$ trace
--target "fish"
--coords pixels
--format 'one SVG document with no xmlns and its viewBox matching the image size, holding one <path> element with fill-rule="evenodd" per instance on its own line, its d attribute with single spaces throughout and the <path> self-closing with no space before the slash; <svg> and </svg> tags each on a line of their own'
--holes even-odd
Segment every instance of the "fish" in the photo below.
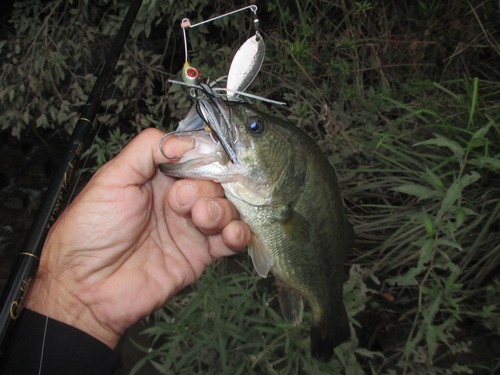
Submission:
<svg viewBox="0 0 500 375">
<path fill-rule="evenodd" d="M 185 121 L 170 135 L 191 143 L 191 148 L 176 162 L 161 164 L 160 171 L 172 177 L 211 180 L 222 184 L 227 199 L 231 201 L 252 231 L 252 238 L 248 248 L 248 252 L 259 275 L 267 277 L 270 272 L 275 278 L 278 301 L 285 320 L 293 326 L 302 322 L 305 298 L 311 309 L 313 318 L 310 330 L 311 353 L 314 358 L 327 362 L 333 357 L 334 348 L 350 339 L 351 335 L 348 316 L 343 301 L 343 285 L 344 279 L 343 264 L 345 253 L 351 249 L 354 243 L 354 231 L 345 213 L 340 189 L 335 170 L 314 140 L 302 130 L 293 124 L 259 111 L 255 106 L 243 101 L 219 100 L 217 106 L 210 104 L 221 129 L 218 133 L 195 130 L 200 127 L 191 125 L 201 121 L 192 110 L 189 115 L 189 121 Z M 232 147 L 236 160 L 230 160 L 218 137 L 231 132 Z M 204 123 L 203 113 L 198 113 Z"/>
</svg>

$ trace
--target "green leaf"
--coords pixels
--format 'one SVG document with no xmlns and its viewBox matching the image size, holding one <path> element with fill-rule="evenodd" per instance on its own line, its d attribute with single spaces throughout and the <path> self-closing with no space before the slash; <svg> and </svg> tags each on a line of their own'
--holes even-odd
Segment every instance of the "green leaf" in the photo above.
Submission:
<svg viewBox="0 0 500 375">
<path fill-rule="evenodd" d="M 438 240 L 437 243 L 439 245 L 443 245 L 452 247 L 457 249 L 461 251 L 463 250 L 463 249 L 459 243 L 453 241 L 447 240 Z"/>
<path fill-rule="evenodd" d="M 478 78 L 476 77 L 474 78 L 473 87 L 473 91 L 471 97 L 471 104 L 469 116 L 469 120 L 467 126 L 467 130 L 469 127 L 473 122 L 474 114 L 478 99 L 477 92 L 478 94 Z"/>
<path fill-rule="evenodd" d="M 457 228 L 462 224 L 466 216 L 466 215 L 465 211 L 461 208 L 459 208 L 457 212 L 457 215 L 455 224 Z"/>
<path fill-rule="evenodd" d="M 483 166 L 483 164 L 490 165 L 496 168 L 499 168 L 500 170 L 500 160 L 496 158 L 486 157 L 487 156 L 483 156 L 475 160 L 471 160 L 470 163 L 473 164 L 478 164 L 481 166 Z"/>
<path fill-rule="evenodd" d="M 48 125 L 48 120 L 45 114 L 41 114 L 36 120 L 37 127 L 47 127 Z"/>
<path fill-rule="evenodd" d="M 490 121 L 490 123 L 476 131 L 473 136 L 472 139 L 483 139 L 486 134 L 488 131 L 492 123 Z"/>
<path fill-rule="evenodd" d="M 423 332 L 424 326 L 421 325 L 416 335 L 415 336 L 407 346 L 406 344 L 405 352 L 405 356 L 409 356 L 410 353 L 414 351 L 415 346 L 419 343 L 423 336 Z"/>
<path fill-rule="evenodd" d="M 192 313 L 202 304 L 203 295 L 201 294 L 197 294 L 181 312 L 179 315 L 179 323 L 184 320 L 189 318 Z"/>
<path fill-rule="evenodd" d="M 429 362 L 433 363 L 432 362 L 432 359 L 434 355 L 436 350 L 437 344 L 436 335 L 437 337 L 436 331 L 436 327 L 430 324 L 429 324 L 427 328 L 426 337 L 427 346 L 428 350 L 428 354 Z"/>
<path fill-rule="evenodd" d="M 419 271 L 417 268 L 413 267 L 411 268 L 410 268 L 406 274 L 398 276 L 393 278 L 389 278 L 386 280 L 390 285 L 394 285 L 396 284 L 400 286 L 419 285 L 414 277 L 418 275 Z"/>
<path fill-rule="evenodd" d="M 440 193 L 434 190 L 432 190 L 423 186 L 414 184 L 416 185 L 402 185 L 392 189 L 392 190 L 410 195 L 414 195 L 419 197 L 419 199 L 426 199 L 438 197 Z"/>
<path fill-rule="evenodd" d="M 464 150 L 459 144 L 443 136 L 434 133 L 435 139 L 433 139 L 416 143 L 414 146 L 421 145 L 435 145 L 449 148 L 453 152 L 457 158 L 461 166 L 463 164 L 463 160 Z"/>
<path fill-rule="evenodd" d="M 475 171 L 473 171 L 469 174 L 465 175 L 461 177 L 459 181 L 461 182 L 462 186 L 462 188 L 464 188 L 472 183 L 473 183 L 478 180 L 481 176 Z"/>
<path fill-rule="evenodd" d="M 441 215 L 447 212 L 450 208 L 457 200 L 460 196 L 462 191 L 462 184 L 459 179 L 452 184 L 446 193 L 441 206 L 440 213 Z"/>
<path fill-rule="evenodd" d="M 372 363 L 370 363 L 371 375 L 379 375 L 379 373 L 374 369 L 376 368 L 374 368 Z"/>
<path fill-rule="evenodd" d="M 425 228 L 428 235 L 431 236 L 435 233 L 432 220 L 425 210 L 424 206 L 422 209 L 423 212 L 422 217 Z"/>
<path fill-rule="evenodd" d="M 451 346 L 449 342 L 448 341 L 448 337 L 444 332 L 445 327 L 446 329 L 446 323 L 448 322 L 445 322 L 445 323 L 439 326 L 433 326 L 438 339 L 444 343 L 451 349 Z"/>
<path fill-rule="evenodd" d="M 451 207 L 449 211 L 452 212 L 457 213 L 458 215 L 459 211 L 463 211 L 466 215 L 472 215 L 476 216 L 479 214 L 466 207 Z"/>
<path fill-rule="evenodd" d="M 430 178 L 426 179 L 432 184 L 435 189 L 441 192 L 444 192 L 445 190 L 444 184 L 443 183 L 439 177 L 435 174 L 426 166 L 426 175 Z"/>
<path fill-rule="evenodd" d="M 453 234 L 456 230 L 457 228 L 454 222 L 450 220 L 446 220 L 446 225 L 448 233 Z"/>
<path fill-rule="evenodd" d="M 23 115 L 23 120 L 26 125 L 30 124 L 29 123 L 30 118 L 29 113 L 29 112 L 30 111 L 26 110 Z"/>
<path fill-rule="evenodd" d="M 433 321 L 435 316 L 439 309 L 439 307 L 441 303 L 441 293 L 439 293 L 432 303 L 430 305 L 423 313 L 424 320 L 430 325 Z"/>
<path fill-rule="evenodd" d="M 224 341 L 220 334 L 218 337 L 218 341 L 219 345 L 218 346 L 218 350 L 220 354 L 220 361 L 223 369 L 226 370 L 227 366 L 227 357 L 226 346 Z"/>
<path fill-rule="evenodd" d="M 489 314 L 493 312 L 495 310 L 496 306 L 497 305 L 489 305 L 487 306 L 483 306 L 483 312 L 487 314 Z"/>
<path fill-rule="evenodd" d="M 419 259 L 417 267 L 417 269 L 421 270 L 423 265 L 428 262 L 432 260 L 432 251 L 434 247 L 435 242 L 434 239 L 429 238 L 424 244 L 421 248 L 420 250 Z"/>
</svg>

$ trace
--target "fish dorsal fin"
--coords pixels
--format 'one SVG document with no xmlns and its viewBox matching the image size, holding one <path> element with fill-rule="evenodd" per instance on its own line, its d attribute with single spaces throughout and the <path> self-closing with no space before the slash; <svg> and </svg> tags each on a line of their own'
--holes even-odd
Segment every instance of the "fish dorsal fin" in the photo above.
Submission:
<svg viewBox="0 0 500 375">
<path fill-rule="evenodd" d="M 279 304 L 283 315 L 285 319 L 290 325 L 295 326 L 301 323 L 303 315 L 304 304 L 302 294 L 301 296 L 298 292 L 281 281 L 280 279 L 276 278 L 276 286 Z"/>
<path fill-rule="evenodd" d="M 254 266 L 258 274 L 263 277 L 266 278 L 271 268 L 274 264 L 274 259 L 271 253 L 266 249 L 261 241 L 257 236 L 253 235 L 251 240 L 248 246 L 248 252 L 252 260 Z"/>
<path fill-rule="evenodd" d="M 307 220 L 301 214 L 289 206 L 287 210 L 286 218 L 282 221 L 280 223 L 285 232 L 287 237 L 295 242 L 305 242 L 309 241 L 311 237 L 310 230 L 310 226 Z"/>
</svg>

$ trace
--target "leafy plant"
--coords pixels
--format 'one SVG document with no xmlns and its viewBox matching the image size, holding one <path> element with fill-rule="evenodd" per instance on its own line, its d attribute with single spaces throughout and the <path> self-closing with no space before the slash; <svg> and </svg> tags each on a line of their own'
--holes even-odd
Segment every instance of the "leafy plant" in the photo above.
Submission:
<svg viewBox="0 0 500 375">
<path fill-rule="evenodd" d="M 354 352 L 362 356 L 372 356 L 377 354 L 357 347 L 356 340 L 342 346 L 336 350 L 339 359 L 326 364 L 321 363 L 311 358 L 308 345 L 309 337 L 308 325 L 312 316 L 308 311 L 304 315 L 305 324 L 294 327 L 290 326 L 276 310 L 277 305 L 273 285 L 256 274 L 251 263 L 246 259 L 237 265 L 244 273 L 227 272 L 226 261 L 221 261 L 215 266 L 209 267 L 191 289 L 179 294 L 169 301 L 165 309 L 155 313 L 156 325 L 143 332 L 153 337 L 152 348 L 139 347 L 148 355 L 131 371 L 133 375 L 146 361 L 151 360 L 160 373 L 167 374 L 234 374 L 279 374 L 313 373 L 318 374 L 340 374 L 343 367 L 355 374 L 361 371 Z M 351 278 L 345 292 L 348 308 L 352 317 L 358 311 L 363 309 L 368 289 L 362 280 L 363 274 L 367 271 L 355 266 L 351 271 Z"/>
<path fill-rule="evenodd" d="M 381 228 L 387 235 L 386 239 L 368 253 L 352 261 L 357 262 L 371 258 L 375 261 L 372 271 L 380 278 L 386 273 L 385 282 L 391 294 L 398 293 L 400 299 L 415 306 L 402 315 L 406 318 L 412 317 L 412 322 L 404 349 L 399 351 L 396 366 L 402 368 L 404 373 L 449 372 L 470 371 L 456 363 L 451 369 L 439 368 L 436 364 L 447 352 L 458 353 L 468 350 L 466 343 L 454 341 L 454 335 L 464 318 L 471 315 L 474 305 L 466 302 L 491 271 L 492 261 L 498 265 L 498 247 L 489 245 L 500 240 L 498 232 L 485 236 L 494 217 L 498 218 L 497 203 L 498 189 L 496 184 L 489 185 L 487 179 L 498 178 L 497 165 L 500 150 L 498 146 L 498 114 L 482 96 L 476 80 L 472 86 L 465 80 L 441 85 L 425 83 L 427 88 L 437 88 L 428 99 L 433 100 L 437 94 L 441 103 L 447 103 L 449 109 L 438 112 L 420 105 L 417 110 L 388 98 L 386 99 L 404 109 L 422 125 L 409 131 L 382 137 L 373 158 L 382 163 L 382 168 L 373 171 L 376 182 L 361 186 L 353 195 L 358 196 L 361 192 L 383 186 L 385 191 L 378 190 L 380 197 L 387 203 L 384 208 L 392 210 L 392 219 L 383 220 Z M 495 309 L 483 310 L 483 318 L 491 319 Z M 493 198 L 486 212 L 483 202 Z M 368 234 L 375 227 L 367 223 Z M 453 86 L 453 91 L 449 90 L 446 86 Z M 371 205 L 360 205 L 370 209 Z M 396 192 L 395 196 L 386 192 Z"/>
<path fill-rule="evenodd" d="M 85 102 L 95 80 L 94 74 L 103 60 L 105 52 L 109 46 L 107 39 L 115 34 L 126 7 L 123 3 L 113 3 L 114 8 L 112 12 L 105 11 L 109 6 L 103 1 L 92 6 L 86 1 L 67 2 L 59 0 L 50 2 L 34 1 L 16 1 L 10 23 L 16 33 L 2 42 L 3 61 L 1 75 L 2 86 L 0 97 L 2 129 L 10 129 L 11 134 L 19 138 L 26 128 L 49 128 L 62 127 L 70 132 L 79 116 L 80 108 Z M 136 63 L 127 65 L 125 69 L 129 73 L 116 76 L 114 91 L 119 90 L 122 95 L 107 97 L 105 105 L 112 108 L 114 116 L 105 119 L 108 126 L 118 123 L 118 114 L 129 115 L 131 110 L 137 111 L 138 99 L 143 95 L 152 96 L 153 80 L 159 70 L 155 66 L 161 56 L 134 48 L 131 40 L 125 48 L 124 59 L 117 64 L 123 68 L 126 61 Z"/>
</svg>

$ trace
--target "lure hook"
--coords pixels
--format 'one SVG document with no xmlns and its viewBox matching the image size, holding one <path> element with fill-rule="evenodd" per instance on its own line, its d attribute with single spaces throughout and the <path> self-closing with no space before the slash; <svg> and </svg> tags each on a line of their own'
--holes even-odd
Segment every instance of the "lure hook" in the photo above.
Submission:
<svg viewBox="0 0 500 375">
<path fill-rule="evenodd" d="M 176 131 L 165 134 L 165 135 L 161 138 L 159 146 L 160 146 L 160 151 L 164 157 L 170 160 L 175 159 L 179 159 L 183 156 L 176 156 L 170 157 L 165 154 L 163 150 L 163 143 L 166 138 L 171 135 L 173 135 L 177 133 L 184 133 L 182 132 Z"/>
</svg>

